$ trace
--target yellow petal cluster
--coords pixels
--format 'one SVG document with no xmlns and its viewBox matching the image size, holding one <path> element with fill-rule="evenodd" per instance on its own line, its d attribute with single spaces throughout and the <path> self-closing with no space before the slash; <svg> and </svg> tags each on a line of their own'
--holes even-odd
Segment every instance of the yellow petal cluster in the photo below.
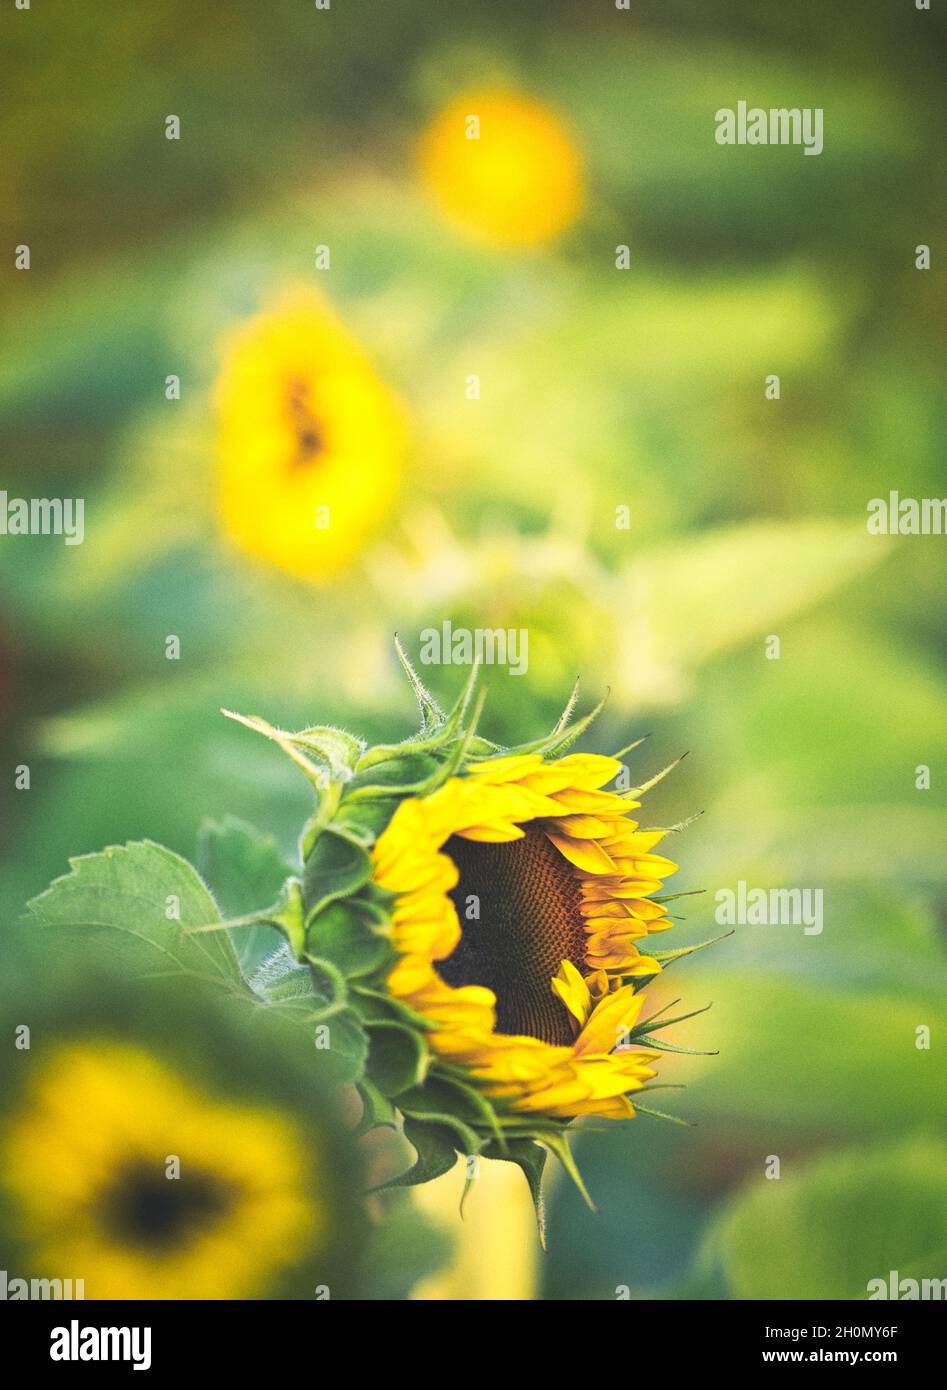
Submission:
<svg viewBox="0 0 947 1390">
<path fill-rule="evenodd" d="M 654 851 L 662 832 L 641 830 L 629 814 L 640 804 L 605 788 L 622 767 L 616 759 L 590 754 L 571 754 L 548 763 L 538 754 L 500 756 L 473 764 L 463 776 L 452 778 L 430 796 L 404 800 L 375 846 L 373 880 L 395 895 L 392 939 L 399 956 L 387 982 L 390 992 L 435 1025 L 428 1038 L 434 1052 L 467 1069 L 489 1095 L 502 1099 L 514 1110 L 563 1119 L 588 1114 L 620 1118 L 634 1113 L 629 1096 L 653 1076 L 657 1054 L 625 1046 L 627 1034 L 637 1021 L 644 1001 L 633 980 L 659 972 L 659 962 L 639 951 L 639 941 L 669 925 L 664 907 L 652 898 L 677 866 Z M 535 1037 L 497 1033 L 495 993 L 482 985 L 449 986 L 437 972 L 437 963 L 446 960 L 461 941 L 461 927 L 449 892 L 458 884 L 458 869 L 443 848 L 450 836 L 495 843 L 523 838 L 526 826 L 541 829 L 577 878 L 585 945 L 584 969 L 566 960 L 548 985 L 574 1021 L 575 1038 L 571 1046 L 554 1046 Z"/>
</svg>

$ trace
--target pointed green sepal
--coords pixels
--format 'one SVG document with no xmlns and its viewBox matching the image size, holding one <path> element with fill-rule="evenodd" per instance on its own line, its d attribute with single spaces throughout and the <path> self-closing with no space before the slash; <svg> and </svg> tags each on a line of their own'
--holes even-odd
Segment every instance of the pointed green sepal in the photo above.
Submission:
<svg viewBox="0 0 947 1390">
<path fill-rule="evenodd" d="M 537 1142 L 541 1143 L 555 1155 L 558 1159 L 588 1206 L 593 1212 L 597 1210 L 588 1192 L 577 1166 L 565 1133 L 548 1132 L 544 1131 L 537 1135 Z"/>
<path fill-rule="evenodd" d="M 329 902 L 352 895 L 368 881 L 371 875 L 371 860 L 365 848 L 327 828 L 317 839 L 305 861 L 303 873 L 303 891 L 307 910 L 306 917 L 307 924 L 311 923 Z"/>
<path fill-rule="evenodd" d="M 548 1156 L 547 1149 L 528 1139 L 509 1140 L 503 1148 L 494 1142 L 485 1146 L 481 1153 L 482 1157 L 511 1162 L 519 1166 L 526 1179 L 533 1203 L 540 1243 L 544 1251 L 546 1247 L 546 1233 L 545 1208 L 542 1185 L 545 1166 Z"/>
<path fill-rule="evenodd" d="M 633 1102 L 636 1113 L 645 1114 L 683 1127 L 694 1128 L 694 1122 L 680 1117 Z"/>
<path fill-rule="evenodd" d="M 406 1118 L 403 1131 L 406 1139 L 414 1148 L 417 1156 L 414 1165 L 403 1173 L 381 1184 L 373 1190 L 378 1191 L 393 1188 L 420 1185 L 449 1172 L 456 1164 L 457 1152 L 452 1131 L 448 1127 L 414 1121 Z"/>
<path fill-rule="evenodd" d="M 422 731 L 444 723 L 445 715 L 435 699 L 424 685 L 412 664 L 398 634 L 394 635 L 394 643 L 399 660 L 407 676 L 419 705 Z"/>
<path fill-rule="evenodd" d="M 376 1127 L 382 1126 L 397 1129 L 397 1113 L 393 1104 L 366 1076 L 355 1084 L 363 1106 L 363 1113 L 354 1133 L 354 1137 L 360 1137 Z"/>
<path fill-rule="evenodd" d="M 364 1024 L 370 1044 L 367 1066 L 368 1077 L 383 1096 L 393 1098 L 424 1083 L 430 1064 L 430 1053 L 422 1035 L 402 1023 L 388 1019 Z"/>
<path fill-rule="evenodd" d="M 389 941 L 372 927 L 358 900 L 340 900 L 331 902 L 315 915 L 310 915 L 306 930 L 306 949 L 311 955 L 332 961 L 348 979 L 372 975 L 395 955 Z"/>
<path fill-rule="evenodd" d="M 637 799 L 665 779 L 687 756 L 685 752 L 649 779 L 638 786 L 621 790 L 619 794 L 629 799 Z"/>
</svg>

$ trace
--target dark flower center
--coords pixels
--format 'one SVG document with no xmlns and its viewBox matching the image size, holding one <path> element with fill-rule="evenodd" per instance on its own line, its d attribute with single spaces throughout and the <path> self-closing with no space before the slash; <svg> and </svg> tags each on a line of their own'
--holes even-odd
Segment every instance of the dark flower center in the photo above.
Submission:
<svg viewBox="0 0 947 1390">
<path fill-rule="evenodd" d="M 311 404 L 310 391 L 305 381 L 294 379 L 290 384 L 288 395 L 289 412 L 297 443 L 297 453 L 293 460 L 293 468 L 304 467 L 312 463 L 322 451 L 324 446 L 323 434 Z"/>
<path fill-rule="evenodd" d="M 452 836 L 443 848 L 459 870 L 459 882 L 451 895 L 462 929 L 462 939 L 449 958 L 435 964 L 439 976 L 452 987 L 475 984 L 490 988 L 497 996 L 497 1033 L 532 1036 L 550 1044 L 570 1045 L 575 1037 L 569 1014 L 550 986 L 564 958 L 584 970 L 586 934 L 579 908 L 580 884 L 570 865 L 539 828 L 527 828 L 524 839 L 502 843 L 485 843 Z"/>
<path fill-rule="evenodd" d="M 225 1216 L 233 1206 L 234 1192 L 213 1175 L 199 1170 L 183 1171 L 179 1178 L 168 1178 L 160 1164 L 134 1162 L 124 1168 L 105 1198 L 105 1220 L 115 1237 L 127 1243 L 159 1249 L 166 1249 L 186 1242 L 188 1238 Z"/>
</svg>

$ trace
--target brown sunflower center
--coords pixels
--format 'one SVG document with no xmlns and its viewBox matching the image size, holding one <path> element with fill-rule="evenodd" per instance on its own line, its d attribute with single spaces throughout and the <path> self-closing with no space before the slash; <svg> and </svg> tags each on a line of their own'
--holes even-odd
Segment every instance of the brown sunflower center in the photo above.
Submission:
<svg viewBox="0 0 947 1390">
<path fill-rule="evenodd" d="M 179 1178 L 168 1178 L 160 1165 L 134 1161 L 124 1169 L 105 1197 L 104 1210 L 106 1224 L 117 1239 L 126 1243 L 157 1249 L 166 1249 L 189 1241 L 197 1232 L 224 1217 L 232 1209 L 234 1193 L 214 1175 L 197 1170 L 182 1172 Z"/>
<path fill-rule="evenodd" d="M 497 999 L 497 1032 L 505 1034 L 532 1036 L 550 1044 L 569 1045 L 575 1036 L 567 1009 L 552 992 L 551 981 L 565 958 L 582 970 L 585 965 L 585 933 L 579 903 L 580 886 L 571 866 L 538 828 L 527 828 L 524 839 L 502 843 L 485 843 L 452 836 L 443 848 L 459 870 L 459 882 L 451 894 L 462 930 L 462 939 L 449 958 L 435 964 L 439 976 L 452 987 L 476 984 L 492 989 Z"/>
<path fill-rule="evenodd" d="M 323 434 L 312 406 L 310 392 L 306 382 L 295 379 L 290 384 L 288 394 L 288 410 L 296 438 L 297 450 L 292 463 L 294 468 L 304 467 L 312 463 L 322 451 L 324 446 Z"/>
</svg>

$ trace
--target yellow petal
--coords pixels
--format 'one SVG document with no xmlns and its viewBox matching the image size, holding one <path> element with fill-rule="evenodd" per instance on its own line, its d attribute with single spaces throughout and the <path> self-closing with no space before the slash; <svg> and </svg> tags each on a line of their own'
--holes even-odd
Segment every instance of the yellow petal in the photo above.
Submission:
<svg viewBox="0 0 947 1390">
<path fill-rule="evenodd" d="M 558 973 L 552 980 L 552 989 L 580 1025 L 584 1025 L 591 1008 L 591 996 L 588 986 L 581 974 L 569 960 L 563 960 Z"/>
<path fill-rule="evenodd" d="M 616 866 L 605 850 L 594 840 L 578 840 L 546 830 L 547 837 L 568 861 L 585 872 L 596 874 L 616 873 Z"/>
<path fill-rule="evenodd" d="M 595 1007 L 575 1044 L 576 1055 L 598 1052 L 610 1053 L 637 1020 L 644 1002 L 643 995 L 636 992 L 633 986 L 628 985 L 609 995 Z"/>
</svg>

